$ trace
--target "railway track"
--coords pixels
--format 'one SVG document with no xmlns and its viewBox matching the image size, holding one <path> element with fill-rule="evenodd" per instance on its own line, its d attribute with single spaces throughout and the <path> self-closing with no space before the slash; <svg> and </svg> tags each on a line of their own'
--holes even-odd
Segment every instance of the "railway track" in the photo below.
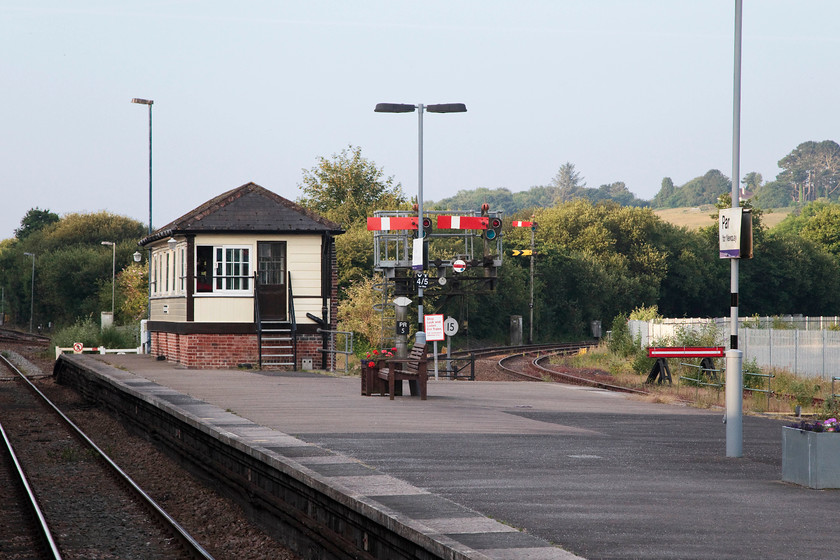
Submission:
<svg viewBox="0 0 840 560">
<path fill-rule="evenodd" d="M 0 425 L 0 437 L 3 441 L 0 469 L 0 501 L 3 505 L 3 522 L 0 526 L 0 558 L 27 558 L 35 555 L 39 558 L 60 558 L 52 533 L 47 524 L 40 507 L 22 468 L 12 445 L 2 425 Z"/>
<path fill-rule="evenodd" d="M 531 381 L 541 381 L 548 379 L 558 382 L 595 387 L 612 391 L 639 394 L 648 394 L 644 391 L 612 384 L 605 381 L 561 371 L 553 367 L 550 362 L 553 357 L 572 355 L 591 345 L 587 343 L 569 343 L 551 348 L 529 349 L 518 353 L 502 357 L 498 362 L 497 367 L 508 375 Z"/>
<path fill-rule="evenodd" d="M 41 504 L 42 516 L 53 531 L 56 555 L 42 557 L 71 559 L 82 558 L 147 558 L 151 557 L 213 560 L 211 555 L 154 501 L 5 357 L 1 356 L 2 366 L 16 373 L 18 379 L 0 384 L 0 421 L 6 426 L 5 431 L 17 451 L 17 455 L 33 493 Z M 21 513 L 20 521 L 33 543 L 43 543 L 46 538 L 32 533 L 31 514 Z M 19 490 L 8 497 L 20 505 L 22 499 Z M 9 557 L 4 548 L 0 548 L 0 557 Z M 0 547 L 5 547 L 9 539 L 3 538 Z M 47 550 L 49 545 L 38 544 L 42 550 Z"/>
<path fill-rule="evenodd" d="M 10 329 L 0 328 L 0 342 L 9 342 L 26 343 L 40 345 L 49 345 L 50 341 L 50 337 L 29 333 L 25 333 Z"/>
</svg>

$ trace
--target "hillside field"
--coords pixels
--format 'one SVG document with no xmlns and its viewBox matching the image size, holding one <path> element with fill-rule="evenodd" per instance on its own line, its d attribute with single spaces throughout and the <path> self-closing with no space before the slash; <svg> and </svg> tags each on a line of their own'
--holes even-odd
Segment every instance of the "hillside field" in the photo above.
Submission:
<svg viewBox="0 0 840 560">
<path fill-rule="evenodd" d="M 658 210 L 654 211 L 656 215 L 668 222 L 678 226 L 684 226 L 691 230 L 715 224 L 714 220 L 710 217 L 715 211 L 714 206 L 710 205 L 704 205 L 699 207 L 688 207 Z M 766 210 L 763 216 L 764 222 L 768 228 L 772 228 L 784 219 L 790 213 L 791 208 L 776 209 Z"/>
</svg>

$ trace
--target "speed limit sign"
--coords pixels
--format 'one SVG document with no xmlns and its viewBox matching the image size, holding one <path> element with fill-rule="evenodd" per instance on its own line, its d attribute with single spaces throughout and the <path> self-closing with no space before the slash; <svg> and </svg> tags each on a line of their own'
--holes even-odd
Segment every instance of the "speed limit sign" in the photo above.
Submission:
<svg viewBox="0 0 840 560">
<path fill-rule="evenodd" d="M 447 336 L 453 336 L 458 333 L 459 325 L 457 320 L 451 317 L 447 317 L 444 321 L 444 334 Z"/>
</svg>

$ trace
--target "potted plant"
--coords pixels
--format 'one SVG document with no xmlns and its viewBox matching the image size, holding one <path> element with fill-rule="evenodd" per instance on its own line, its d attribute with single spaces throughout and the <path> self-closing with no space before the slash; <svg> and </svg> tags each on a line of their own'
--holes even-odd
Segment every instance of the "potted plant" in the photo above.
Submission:
<svg viewBox="0 0 840 560">
<path fill-rule="evenodd" d="M 816 489 L 840 488 L 840 423 L 835 417 L 824 421 L 808 422 L 804 421 L 783 427 L 782 438 L 782 480 Z"/>
<path fill-rule="evenodd" d="M 370 395 L 376 393 L 383 394 L 384 392 L 377 378 L 378 371 L 383 365 L 384 360 L 394 355 L 393 352 L 396 352 L 396 347 L 389 350 L 373 350 L 368 352 L 361 362 L 362 369 L 361 374 L 361 395 Z"/>
</svg>

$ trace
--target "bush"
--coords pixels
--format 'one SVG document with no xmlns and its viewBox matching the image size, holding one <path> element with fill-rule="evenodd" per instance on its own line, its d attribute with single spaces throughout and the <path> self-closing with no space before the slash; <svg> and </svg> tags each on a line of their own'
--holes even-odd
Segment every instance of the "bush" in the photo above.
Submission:
<svg viewBox="0 0 840 560">
<path fill-rule="evenodd" d="M 112 327 L 101 330 L 100 325 L 90 318 L 77 320 L 75 324 L 57 331 L 52 338 L 53 346 L 68 348 L 79 342 L 88 347 L 102 346 L 108 348 L 137 348 L 140 344 L 139 325 Z"/>
<path fill-rule="evenodd" d="M 99 334 L 99 346 L 114 349 L 120 349 L 137 348 L 140 344 L 140 339 L 139 326 L 126 326 L 110 327 L 103 330 Z"/>
<path fill-rule="evenodd" d="M 72 347 L 74 343 L 79 342 L 87 346 L 96 346 L 98 342 L 100 327 L 90 318 L 79 319 L 72 325 L 59 330 L 53 335 L 52 339 L 54 346 L 67 348 Z"/>
<path fill-rule="evenodd" d="M 626 315 L 620 314 L 613 319 L 611 330 L 611 334 L 607 345 L 610 352 L 622 357 L 628 357 L 634 354 L 637 350 L 637 346 L 630 333 L 628 325 L 628 319 Z"/>
</svg>

